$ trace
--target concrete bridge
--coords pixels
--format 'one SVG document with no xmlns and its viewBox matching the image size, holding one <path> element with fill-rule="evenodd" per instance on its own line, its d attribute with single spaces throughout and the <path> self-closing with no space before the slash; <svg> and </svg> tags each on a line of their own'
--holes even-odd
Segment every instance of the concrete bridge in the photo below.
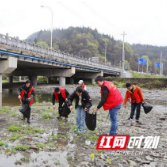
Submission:
<svg viewBox="0 0 167 167">
<path fill-rule="evenodd" d="M 33 43 L 29 43 L 18 38 L 9 37 L 8 34 L 4 35 L 0 34 L 0 93 L 2 93 L 2 74 L 3 74 L 9 77 L 9 82 L 12 83 L 13 81 L 13 76 L 29 76 L 34 86 L 38 85 L 37 84 L 37 76 L 46 76 L 48 79 L 54 76 L 59 78 L 59 83 L 61 86 L 65 86 L 67 80 L 71 85 L 74 81 L 74 79 L 90 79 L 93 84 L 95 77 L 99 75 L 106 76 L 119 76 L 121 72 L 121 69 L 112 67 L 112 66 L 94 62 L 84 58 L 66 53 L 56 50 L 51 50 L 51 49 L 40 46 Z"/>
</svg>

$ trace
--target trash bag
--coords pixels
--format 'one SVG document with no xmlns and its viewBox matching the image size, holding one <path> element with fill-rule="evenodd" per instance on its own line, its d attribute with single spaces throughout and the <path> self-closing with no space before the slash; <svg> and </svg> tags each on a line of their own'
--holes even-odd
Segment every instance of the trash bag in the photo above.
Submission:
<svg viewBox="0 0 167 167">
<path fill-rule="evenodd" d="M 30 112 L 31 108 L 30 108 L 29 104 L 22 104 L 22 106 L 19 110 L 26 118 L 30 118 Z"/>
<path fill-rule="evenodd" d="M 142 104 L 142 106 L 146 115 L 148 113 L 151 111 L 153 107 L 152 105 L 146 102 Z"/>
<path fill-rule="evenodd" d="M 64 117 L 68 116 L 71 112 L 71 111 L 68 106 L 67 103 L 63 103 L 65 104 L 62 106 L 61 116 L 65 116 Z"/>
<path fill-rule="evenodd" d="M 27 104 L 23 104 L 21 108 L 18 110 L 23 114 L 24 114 L 28 111 L 26 110 L 29 110 L 29 105 Z"/>
<path fill-rule="evenodd" d="M 89 109 L 86 113 L 86 118 L 85 119 L 86 125 L 89 130 L 94 131 L 96 127 L 96 113 L 90 112 Z"/>
</svg>

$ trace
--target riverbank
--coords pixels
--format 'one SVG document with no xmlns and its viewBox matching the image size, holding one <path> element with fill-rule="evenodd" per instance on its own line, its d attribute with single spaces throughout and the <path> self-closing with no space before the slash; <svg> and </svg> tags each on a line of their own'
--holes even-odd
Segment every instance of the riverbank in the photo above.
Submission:
<svg viewBox="0 0 167 167">
<path fill-rule="evenodd" d="M 160 89 L 153 90 L 145 89 L 144 87 L 143 92 L 144 96 L 146 101 L 150 102 L 154 105 L 155 104 L 163 104 L 167 105 L 167 90 L 158 90 Z M 100 87 L 99 87 L 95 85 L 87 85 L 87 90 L 92 99 L 100 99 L 101 97 L 100 91 Z M 48 93 L 52 94 L 53 91 L 56 86 L 59 86 L 57 85 L 40 85 L 35 88 L 36 93 L 40 93 L 43 94 Z M 76 89 L 77 85 L 67 85 L 65 88 L 71 93 Z M 124 98 L 125 95 L 126 89 L 127 88 L 119 87 L 121 85 L 117 84 L 118 88 Z"/>
<path fill-rule="evenodd" d="M 15 167 L 16 165 L 36 167 L 51 167 L 55 166 L 64 167 L 90 167 L 94 166 L 101 167 L 99 166 L 128 167 L 157 167 L 164 167 L 167 162 L 167 123 L 166 125 L 167 116 L 166 112 L 162 112 L 156 109 L 146 116 L 142 109 L 141 116 L 141 124 L 137 124 L 133 121 L 132 123 L 126 120 L 128 118 L 130 109 L 129 105 L 125 112 L 123 107 L 118 114 L 118 134 L 127 134 L 131 136 L 160 136 L 160 141 L 157 149 L 146 149 L 142 148 L 126 149 L 126 153 L 122 153 L 118 150 L 116 151 L 96 150 L 96 146 L 99 135 L 104 134 L 108 134 L 110 126 L 110 121 L 107 117 L 108 112 L 102 110 L 99 110 L 97 117 L 97 127 L 95 131 L 90 131 L 87 129 L 84 133 L 80 134 L 74 133 L 74 129 L 76 128 L 75 119 L 76 113 L 75 109 L 70 115 L 67 123 L 63 120 L 58 121 L 56 118 L 58 114 L 57 110 L 53 110 L 50 103 L 42 102 L 44 103 L 37 103 L 32 106 L 32 112 L 31 123 L 29 126 L 27 123 L 20 120 L 21 116 L 20 112 L 18 110 L 19 107 L 3 107 L 0 111 L 0 128 L 1 132 L 0 137 L 0 167 L 7 167 L 5 166 Z"/>
</svg>

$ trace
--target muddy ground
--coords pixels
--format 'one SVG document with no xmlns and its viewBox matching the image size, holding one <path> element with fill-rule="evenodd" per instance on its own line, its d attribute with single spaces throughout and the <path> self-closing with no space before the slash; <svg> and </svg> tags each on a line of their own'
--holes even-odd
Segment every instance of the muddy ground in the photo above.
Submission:
<svg viewBox="0 0 167 167">
<path fill-rule="evenodd" d="M 96 146 L 99 135 L 109 133 L 110 125 L 110 120 L 107 118 L 108 112 L 101 110 L 98 111 L 97 118 L 97 127 L 95 131 L 90 131 L 87 129 L 83 134 L 73 133 L 76 126 L 75 119 L 77 111 L 73 110 L 69 117 L 68 122 L 55 119 L 58 115 L 57 110 L 53 110 L 51 103 L 46 102 L 33 104 L 32 111 L 31 124 L 29 125 L 25 122 L 21 120 L 21 115 L 18 110 L 20 106 L 12 107 L 5 106 L 0 109 L 0 167 L 13 167 L 17 166 L 34 167 L 52 167 L 56 166 L 63 167 L 94 167 L 92 166 L 107 167 L 163 167 L 167 166 L 167 115 L 166 98 L 167 94 L 166 91 L 155 91 L 145 90 L 144 93 L 146 98 L 150 101 L 155 104 L 154 109 L 147 115 L 145 115 L 142 109 L 141 114 L 141 119 L 140 117 L 141 124 L 136 124 L 135 120 L 132 122 L 127 120 L 130 110 L 130 106 L 125 110 L 122 108 L 118 114 L 118 134 L 127 134 L 131 136 L 160 136 L 159 144 L 157 149 L 144 149 L 142 144 L 142 148 L 126 149 L 126 152 L 115 151 L 111 150 L 108 151 L 104 150 L 96 150 Z M 99 93 L 99 88 L 88 87 L 88 91 L 95 96 Z M 120 90 L 124 95 L 125 89 L 121 88 Z M 159 107 L 160 103 L 165 105 Z M 94 98 L 100 97 L 98 96 Z"/>
</svg>

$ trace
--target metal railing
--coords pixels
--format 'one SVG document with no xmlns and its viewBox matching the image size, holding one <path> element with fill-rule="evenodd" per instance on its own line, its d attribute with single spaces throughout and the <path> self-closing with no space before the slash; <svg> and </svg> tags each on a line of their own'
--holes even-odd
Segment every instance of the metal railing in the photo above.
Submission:
<svg viewBox="0 0 167 167">
<path fill-rule="evenodd" d="M 42 54 L 47 56 L 48 55 L 52 57 L 50 58 L 58 58 L 62 60 L 60 61 L 69 61 L 69 63 L 81 64 L 86 66 L 90 66 L 102 69 L 118 71 L 119 72 L 121 72 L 121 70 L 122 69 L 113 67 L 110 65 L 106 65 L 101 63 L 97 63 L 81 57 L 67 53 L 62 52 L 58 50 L 48 49 L 50 48 L 44 48 L 43 46 L 37 45 L 33 43 L 28 42 L 23 40 L 19 40 L 19 38 L 17 37 L 9 37 L 7 33 L 6 35 L 0 34 L 0 43 L 3 44 L 14 47 L 17 47 L 26 50 L 31 51 Z"/>
</svg>

